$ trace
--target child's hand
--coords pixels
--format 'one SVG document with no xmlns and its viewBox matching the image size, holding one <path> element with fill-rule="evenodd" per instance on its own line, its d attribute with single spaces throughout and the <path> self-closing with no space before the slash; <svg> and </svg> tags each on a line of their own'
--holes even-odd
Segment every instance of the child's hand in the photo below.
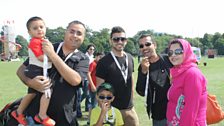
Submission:
<svg viewBox="0 0 224 126">
<path fill-rule="evenodd" d="M 109 103 L 105 102 L 107 103 L 102 103 L 102 108 L 101 108 L 103 112 L 107 112 L 108 111 L 110 107 Z"/>
</svg>

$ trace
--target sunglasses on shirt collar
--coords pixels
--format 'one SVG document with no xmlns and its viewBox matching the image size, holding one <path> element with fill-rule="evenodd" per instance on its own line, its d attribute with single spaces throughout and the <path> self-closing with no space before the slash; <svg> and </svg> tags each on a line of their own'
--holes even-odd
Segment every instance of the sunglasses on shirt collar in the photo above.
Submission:
<svg viewBox="0 0 224 126">
<path fill-rule="evenodd" d="M 168 52 L 168 56 L 170 57 L 174 55 L 172 54 L 179 55 L 183 54 L 183 51 L 184 53 L 183 49 L 177 49 L 175 50 L 169 50 Z"/>
</svg>

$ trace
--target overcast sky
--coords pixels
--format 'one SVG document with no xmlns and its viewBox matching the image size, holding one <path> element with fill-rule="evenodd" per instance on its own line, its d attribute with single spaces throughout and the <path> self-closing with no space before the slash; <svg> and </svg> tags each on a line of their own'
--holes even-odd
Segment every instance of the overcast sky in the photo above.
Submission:
<svg viewBox="0 0 224 126">
<path fill-rule="evenodd" d="M 1 12 L 0 17 L 0 25 L 3 25 L 3 22 L 7 20 L 14 20 L 15 24 L 16 34 L 24 35 L 24 37 L 28 36 L 26 26 L 26 21 L 33 16 L 40 16 L 45 20 L 47 27 L 52 29 L 61 26 L 65 28 L 70 21 L 76 20 L 80 20 L 92 29 L 98 31 L 103 28 L 108 28 L 110 29 L 114 26 L 122 26 L 126 31 L 128 37 L 135 35 L 138 31 L 151 29 L 157 32 L 165 32 L 171 34 L 181 35 L 185 37 L 202 37 L 206 33 L 213 34 L 216 32 L 224 33 L 224 9 L 222 0 L 0 0 L 0 7 Z"/>
</svg>

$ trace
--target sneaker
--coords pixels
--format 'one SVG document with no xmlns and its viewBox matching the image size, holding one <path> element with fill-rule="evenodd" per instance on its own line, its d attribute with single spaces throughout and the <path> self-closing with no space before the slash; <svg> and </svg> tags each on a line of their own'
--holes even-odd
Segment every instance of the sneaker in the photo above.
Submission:
<svg viewBox="0 0 224 126">
<path fill-rule="evenodd" d="M 37 114 L 34 118 L 34 120 L 38 122 L 39 123 L 43 124 L 45 126 L 55 126 L 55 121 L 49 117 L 43 119 L 38 115 Z"/>
<path fill-rule="evenodd" d="M 27 122 L 25 117 L 24 114 L 18 114 L 18 113 L 15 109 L 11 114 L 13 118 L 14 118 L 21 124 L 25 126 L 27 126 Z"/>
</svg>

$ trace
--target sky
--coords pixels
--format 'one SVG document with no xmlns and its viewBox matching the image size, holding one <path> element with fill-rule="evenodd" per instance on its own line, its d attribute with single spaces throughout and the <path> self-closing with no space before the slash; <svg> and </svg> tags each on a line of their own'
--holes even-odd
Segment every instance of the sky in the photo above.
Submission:
<svg viewBox="0 0 224 126">
<path fill-rule="evenodd" d="M 223 0 L 0 0 L 0 26 L 4 25 L 4 21 L 10 20 L 14 20 L 16 34 L 22 35 L 27 39 L 29 36 L 26 27 L 26 23 L 29 18 L 34 16 L 38 16 L 44 19 L 46 26 L 52 29 L 59 27 L 65 28 L 68 24 L 70 22 L 74 20 L 78 20 L 84 23 L 91 29 L 95 31 L 98 31 L 104 28 L 108 28 L 110 29 L 114 26 L 120 26 L 124 28 L 128 37 L 133 37 L 138 31 L 145 30 L 153 30 L 154 32 L 158 32 L 179 35 L 186 37 L 203 37 L 204 33 L 214 34 L 215 32 L 224 33 L 224 19 L 223 12 L 224 14 Z"/>
</svg>

